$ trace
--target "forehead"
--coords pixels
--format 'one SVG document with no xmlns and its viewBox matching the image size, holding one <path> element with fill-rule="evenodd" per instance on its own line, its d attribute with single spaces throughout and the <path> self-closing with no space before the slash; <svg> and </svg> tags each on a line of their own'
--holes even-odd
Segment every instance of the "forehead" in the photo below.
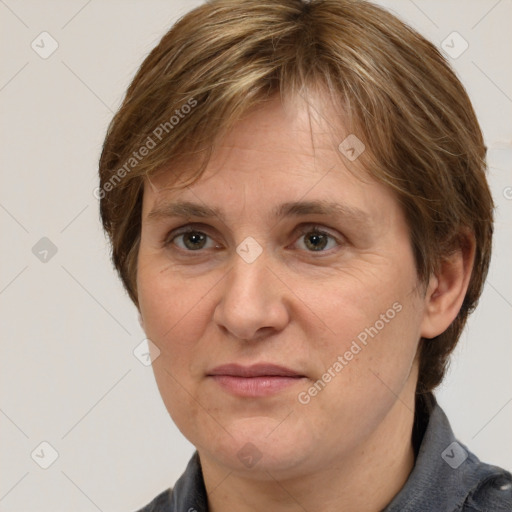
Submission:
<svg viewBox="0 0 512 512">
<path fill-rule="evenodd" d="M 189 202 L 207 202 L 209 207 L 222 208 L 261 210 L 267 209 L 276 212 L 284 204 L 299 200 L 341 204 L 346 210 L 367 209 L 367 217 L 374 210 L 395 201 L 390 191 L 373 179 L 356 160 L 349 159 L 339 148 L 341 142 L 349 135 L 337 115 L 321 99 L 314 102 L 300 99 L 284 103 L 277 97 L 248 114 L 231 129 L 214 151 L 204 173 L 197 182 L 185 188 L 175 188 L 175 179 L 194 170 L 194 166 L 185 162 L 173 163 L 145 183 L 143 216 L 147 216 L 156 207 L 171 199 L 179 198 Z"/>
</svg>

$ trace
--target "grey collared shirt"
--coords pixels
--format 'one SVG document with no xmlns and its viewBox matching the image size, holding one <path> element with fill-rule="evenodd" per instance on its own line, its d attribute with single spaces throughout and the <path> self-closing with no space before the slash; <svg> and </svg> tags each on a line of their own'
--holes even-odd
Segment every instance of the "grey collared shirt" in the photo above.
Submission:
<svg viewBox="0 0 512 512">
<path fill-rule="evenodd" d="M 419 419 L 424 425 L 414 468 L 404 486 L 391 502 L 382 512 L 512 512 L 512 475 L 504 469 L 483 463 L 462 444 L 456 440 L 447 418 L 443 411 L 431 394 L 426 401 L 430 404 L 422 411 L 417 409 L 424 417 Z M 188 464 L 187 468 L 174 487 L 163 492 L 139 512 L 208 512 L 207 498 L 198 453 L 195 452 Z"/>
</svg>

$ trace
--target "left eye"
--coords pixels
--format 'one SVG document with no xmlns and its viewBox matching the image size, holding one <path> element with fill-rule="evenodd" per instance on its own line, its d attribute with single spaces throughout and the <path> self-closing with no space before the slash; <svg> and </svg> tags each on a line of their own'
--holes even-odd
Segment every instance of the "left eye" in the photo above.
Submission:
<svg viewBox="0 0 512 512">
<path fill-rule="evenodd" d="M 308 228 L 302 230 L 299 238 L 297 242 L 302 241 L 302 248 L 310 252 L 323 252 L 339 245 L 335 237 L 324 231 L 320 230 L 317 228 Z"/>
</svg>

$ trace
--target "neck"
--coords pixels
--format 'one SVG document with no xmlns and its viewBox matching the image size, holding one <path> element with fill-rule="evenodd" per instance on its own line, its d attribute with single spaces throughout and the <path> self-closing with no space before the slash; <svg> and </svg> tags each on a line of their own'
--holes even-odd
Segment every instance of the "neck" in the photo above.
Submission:
<svg viewBox="0 0 512 512">
<path fill-rule="evenodd" d="M 384 420 L 361 447 L 342 459 L 334 461 L 311 474 L 301 474 L 292 478 L 277 480 L 267 471 L 258 479 L 248 478 L 222 468 L 206 455 L 199 452 L 207 494 L 210 512 L 269 510 L 280 512 L 302 511 L 315 512 L 332 512 L 342 510 L 346 512 L 378 512 L 385 508 L 404 485 L 414 465 L 414 453 L 412 441 L 412 433 L 414 417 L 414 389 L 412 393 L 404 393 L 395 403 Z"/>
</svg>

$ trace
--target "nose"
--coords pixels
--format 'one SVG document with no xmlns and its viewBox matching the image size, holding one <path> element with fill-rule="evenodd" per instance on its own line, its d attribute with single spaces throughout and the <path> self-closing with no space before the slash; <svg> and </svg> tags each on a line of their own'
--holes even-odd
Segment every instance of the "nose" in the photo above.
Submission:
<svg viewBox="0 0 512 512">
<path fill-rule="evenodd" d="M 219 327 L 236 339 L 246 341 L 260 340 L 283 330 L 289 321 L 289 304 L 286 296 L 287 288 L 269 267 L 267 259 L 262 255 L 251 263 L 246 262 L 235 253 L 233 266 L 223 281 L 220 299 L 215 309 L 213 319 Z"/>
</svg>

